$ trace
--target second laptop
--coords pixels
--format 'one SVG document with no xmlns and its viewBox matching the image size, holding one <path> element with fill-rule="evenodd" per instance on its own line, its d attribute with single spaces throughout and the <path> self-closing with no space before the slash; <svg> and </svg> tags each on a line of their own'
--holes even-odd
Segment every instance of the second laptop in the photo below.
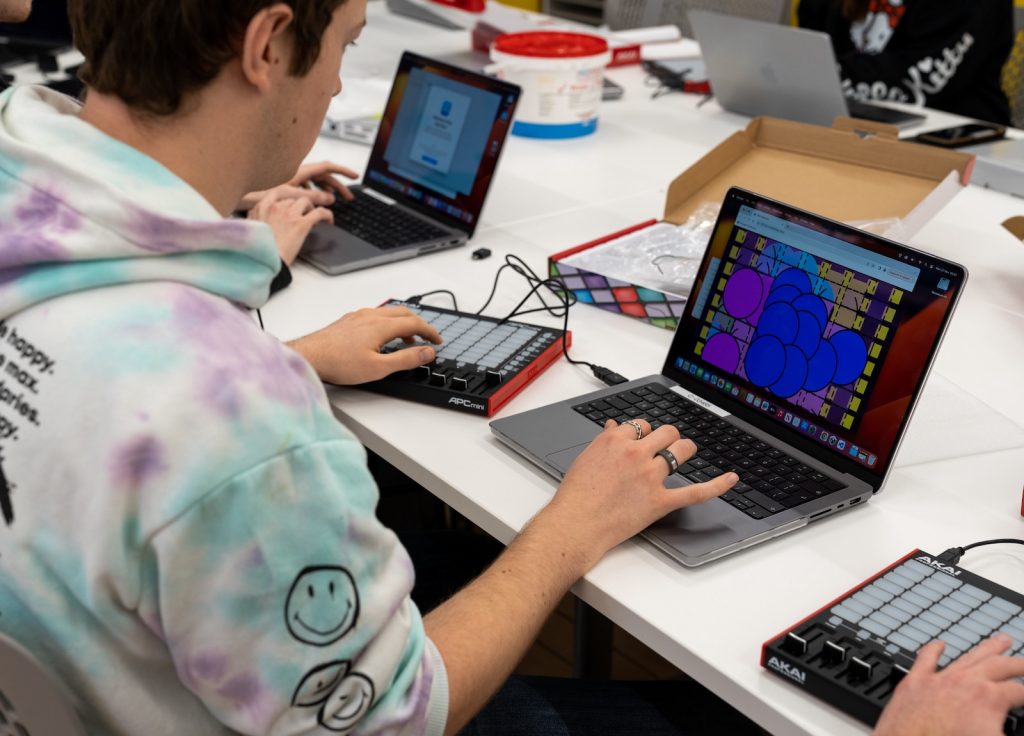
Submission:
<svg viewBox="0 0 1024 736">
<path fill-rule="evenodd" d="M 465 244 L 475 231 L 521 91 L 514 85 L 407 52 L 401 58 L 362 184 L 351 187 L 356 199 L 350 203 L 339 198 L 333 207 L 334 224 L 319 223 L 308 237 L 300 256 L 328 274 L 337 274 L 412 257 Z"/>
</svg>

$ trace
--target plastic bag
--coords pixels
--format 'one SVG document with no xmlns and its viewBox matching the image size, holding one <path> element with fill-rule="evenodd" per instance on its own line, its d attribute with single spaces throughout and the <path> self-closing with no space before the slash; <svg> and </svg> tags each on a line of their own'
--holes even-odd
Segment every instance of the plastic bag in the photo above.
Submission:
<svg viewBox="0 0 1024 736">
<path fill-rule="evenodd" d="M 719 203 L 707 203 L 700 206 L 684 224 L 677 226 L 667 222 L 661 222 L 566 258 L 563 263 L 608 277 L 679 296 L 688 295 L 702 258 L 707 247 L 720 207 Z"/>
</svg>

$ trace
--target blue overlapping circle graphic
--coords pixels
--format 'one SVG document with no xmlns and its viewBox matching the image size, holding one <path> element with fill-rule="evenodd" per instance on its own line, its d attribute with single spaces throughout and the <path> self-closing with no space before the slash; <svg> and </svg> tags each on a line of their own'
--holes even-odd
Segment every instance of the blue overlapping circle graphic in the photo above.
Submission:
<svg viewBox="0 0 1024 736">
<path fill-rule="evenodd" d="M 788 398 L 803 390 L 816 393 L 830 384 L 844 386 L 854 381 L 863 373 L 867 360 L 867 347 L 862 337 L 851 329 L 842 329 L 825 338 L 828 321 L 828 307 L 823 299 L 813 293 L 811 278 L 805 270 L 793 267 L 779 273 L 765 296 L 763 279 L 752 269 L 741 269 L 731 276 L 725 287 L 723 298 L 725 310 L 732 317 L 746 320 L 756 317 L 756 328 L 743 361 L 745 372 L 751 383 L 760 388 L 766 388 L 779 397 Z M 738 366 L 740 349 L 735 336 L 719 331 L 707 343 L 704 350 L 705 360 L 735 373 Z M 763 306 L 759 317 L 755 314 L 763 301 Z"/>
</svg>

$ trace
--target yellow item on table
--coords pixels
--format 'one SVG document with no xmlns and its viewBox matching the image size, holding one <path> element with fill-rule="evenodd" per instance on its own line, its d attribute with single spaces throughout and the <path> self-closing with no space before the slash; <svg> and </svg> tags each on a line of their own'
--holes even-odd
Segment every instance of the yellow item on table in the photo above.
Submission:
<svg viewBox="0 0 1024 736">
<path fill-rule="evenodd" d="M 497 0 L 503 4 L 529 11 L 537 12 L 541 12 L 541 4 L 540 0 Z"/>
</svg>

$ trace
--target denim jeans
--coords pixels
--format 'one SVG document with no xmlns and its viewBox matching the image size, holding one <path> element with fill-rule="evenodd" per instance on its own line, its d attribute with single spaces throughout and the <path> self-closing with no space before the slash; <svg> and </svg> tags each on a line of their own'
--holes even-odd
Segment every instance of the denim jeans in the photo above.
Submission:
<svg viewBox="0 0 1024 736">
<path fill-rule="evenodd" d="M 490 702 L 462 732 L 463 736 L 671 736 L 697 734 L 721 734 L 732 736 L 763 733 L 758 727 L 697 683 L 684 680 L 658 681 L 601 681 L 513 675 Z M 500 553 L 502 546 L 490 538 L 463 532 L 424 532 L 399 533 L 411 556 L 417 573 L 412 598 L 424 612 L 431 610 L 477 575 Z"/>
</svg>

